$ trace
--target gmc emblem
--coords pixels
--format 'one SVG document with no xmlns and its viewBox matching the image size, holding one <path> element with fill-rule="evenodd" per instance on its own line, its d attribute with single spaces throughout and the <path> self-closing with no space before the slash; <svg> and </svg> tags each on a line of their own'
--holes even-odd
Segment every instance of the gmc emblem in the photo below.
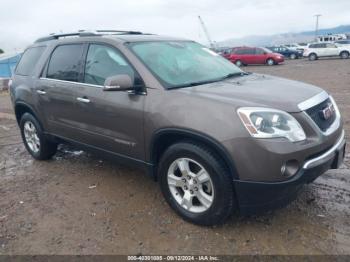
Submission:
<svg viewBox="0 0 350 262">
<path fill-rule="evenodd" d="M 327 107 L 326 106 L 323 110 L 319 110 L 321 111 L 319 112 L 321 117 L 325 120 L 327 120 L 331 118 L 335 112 L 335 110 L 333 104 L 328 104 Z"/>
</svg>

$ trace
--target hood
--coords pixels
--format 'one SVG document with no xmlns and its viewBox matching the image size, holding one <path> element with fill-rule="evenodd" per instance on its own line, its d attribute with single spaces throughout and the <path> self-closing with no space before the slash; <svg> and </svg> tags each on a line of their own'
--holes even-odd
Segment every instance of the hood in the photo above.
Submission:
<svg viewBox="0 0 350 262">
<path fill-rule="evenodd" d="M 197 86 L 180 89 L 176 91 L 187 93 L 189 95 L 199 96 L 203 98 L 217 100 L 221 102 L 233 104 L 235 107 L 248 106 L 270 107 L 292 113 L 301 111 L 298 106 L 298 104 L 322 92 L 321 88 L 305 83 L 272 76 L 257 74 L 252 74 L 240 77 L 233 78 L 218 82 Z"/>
</svg>

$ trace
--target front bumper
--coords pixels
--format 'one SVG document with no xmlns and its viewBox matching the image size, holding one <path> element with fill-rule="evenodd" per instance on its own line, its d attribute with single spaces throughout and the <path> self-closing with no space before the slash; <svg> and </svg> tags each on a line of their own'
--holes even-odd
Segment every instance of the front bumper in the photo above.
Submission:
<svg viewBox="0 0 350 262">
<path fill-rule="evenodd" d="M 312 182 L 319 176 L 328 170 L 338 168 L 344 159 L 345 149 L 345 144 L 346 146 L 344 131 L 342 131 L 341 135 L 335 144 L 330 149 L 318 156 L 304 162 L 301 169 L 293 177 L 288 180 L 280 182 L 259 182 L 236 180 L 234 181 L 236 193 L 240 210 L 242 214 L 250 214 L 257 213 L 272 209 L 283 207 L 295 199 L 299 190 L 304 184 Z"/>
<path fill-rule="evenodd" d="M 283 56 L 275 58 L 276 63 L 283 63 L 284 61 L 284 57 Z"/>
</svg>

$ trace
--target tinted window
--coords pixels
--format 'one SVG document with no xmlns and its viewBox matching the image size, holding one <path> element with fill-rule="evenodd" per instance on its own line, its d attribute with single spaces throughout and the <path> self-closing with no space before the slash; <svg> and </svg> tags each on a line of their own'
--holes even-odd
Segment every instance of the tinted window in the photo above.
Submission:
<svg viewBox="0 0 350 262">
<path fill-rule="evenodd" d="M 326 46 L 326 44 L 312 44 L 308 47 L 311 48 L 325 48 Z"/>
<path fill-rule="evenodd" d="M 16 70 L 16 74 L 21 75 L 27 76 L 32 74 L 37 63 L 43 53 L 45 49 L 45 47 L 34 47 L 26 50 L 21 59 L 18 65 Z"/>
<path fill-rule="evenodd" d="M 82 44 L 72 44 L 66 45 L 58 46 L 54 51 L 51 56 L 51 58 L 48 66 L 47 77 L 50 78 L 69 81 L 77 82 L 78 80 L 81 62 L 82 54 Z"/>
<path fill-rule="evenodd" d="M 233 52 L 236 54 L 246 54 L 247 53 L 247 49 L 243 49 L 239 48 L 241 49 L 237 49 Z"/>
<path fill-rule="evenodd" d="M 114 48 L 102 45 L 91 44 L 88 51 L 85 68 L 84 82 L 96 85 L 104 85 L 106 78 L 117 75 L 122 74 L 128 74 L 134 80 L 134 72 L 132 68 L 119 52 Z"/>
<path fill-rule="evenodd" d="M 330 43 L 326 44 L 326 47 L 329 48 L 336 48 L 336 45 L 332 44 L 328 44 Z"/>
<path fill-rule="evenodd" d="M 245 54 L 255 54 L 255 49 L 253 48 L 249 48 L 251 49 L 246 49 L 245 52 Z"/>
<path fill-rule="evenodd" d="M 264 54 L 265 51 L 263 49 L 257 48 L 255 50 L 255 54 L 260 55 Z"/>
</svg>

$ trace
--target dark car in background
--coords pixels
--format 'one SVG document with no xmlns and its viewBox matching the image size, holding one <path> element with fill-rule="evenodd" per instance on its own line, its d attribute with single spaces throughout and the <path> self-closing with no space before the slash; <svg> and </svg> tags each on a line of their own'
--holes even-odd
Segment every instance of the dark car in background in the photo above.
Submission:
<svg viewBox="0 0 350 262">
<path fill-rule="evenodd" d="M 275 53 L 270 50 L 266 48 L 254 47 L 236 47 L 231 49 L 227 49 L 222 55 L 227 59 L 234 63 L 238 66 L 253 64 L 259 64 L 276 65 L 280 63 L 284 62 L 284 58 L 282 54 Z"/>
<path fill-rule="evenodd" d="M 297 59 L 302 57 L 303 55 L 303 51 L 299 50 L 293 50 L 288 48 L 284 46 L 273 46 L 269 47 L 265 47 L 275 53 L 278 53 L 282 55 L 291 59 Z"/>
</svg>

